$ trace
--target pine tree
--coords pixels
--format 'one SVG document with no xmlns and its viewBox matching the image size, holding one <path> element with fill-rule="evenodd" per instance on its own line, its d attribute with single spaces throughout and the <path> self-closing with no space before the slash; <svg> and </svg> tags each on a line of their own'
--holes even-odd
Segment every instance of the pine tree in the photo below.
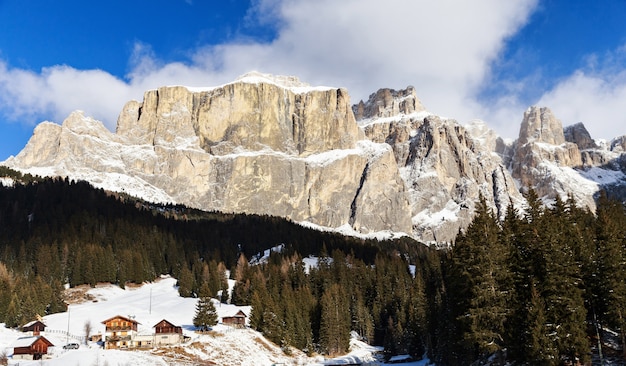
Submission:
<svg viewBox="0 0 626 366">
<path fill-rule="evenodd" d="M 234 276 L 235 284 L 232 291 L 232 296 L 231 303 L 238 305 L 249 305 L 251 301 L 251 282 L 249 278 L 249 268 L 248 261 L 243 253 L 241 253 L 237 261 L 236 267 L 234 273 L 233 271 Z"/>
<path fill-rule="evenodd" d="M 252 329 L 262 332 L 264 328 L 264 316 L 263 318 L 264 311 L 264 307 L 266 303 L 264 300 L 263 292 L 259 291 L 252 292 L 251 301 L 250 325 Z"/>
<path fill-rule="evenodd" d="M 328 355 L 335 355 L 344 354 L 349 349 L 350 331 L 350 317 L 349 302 L 345 295 L 345 291 L 337 284 L 332 284 L 324 293 L 320 301 L 321 305 L 320 342 L 321 349 Z"/>
<path fill-rule="evenodd" d="M 304 286 L 295 291 L 296 305 L 296 312 L 295 325 L 296 333 L 294 339 L 294 345 L 298 348 L 310 355 L 314 352 L 313 338 L 313 334 L 311 316 L 315 303 L 315 299 L 313 297 L 309 287 L 308 286 Z"/>
<path fill-rule="evenodd" d="M 428 326 L 427 303 L 424 285 L 421 274 L 417 273 L 415 278 L 408 297 L 408 303 L 406 304 L 407 318 L 407 324 L 405 328 L 405 344 L 411 355 L 415 357 L 419 357 L 423 355 L 426 350 L 426 343 Z"/>
<path fill-rule="evenodd" d="M 584 285 L 582 281 L 581 266 L 577 259 L 568 228 L 572 225 L 571 218 L 562 201 L 557 197 L 555 204 L 546 216 L 542 230 L 542 249 L 545 260 L 545 272 L 541 274 L 541 294 L 546 302 L 546 319 L 551 326 L 551 330 L 561 357 L 568 359 L 573 363 L 576 358 L 586 362 L 588 357 L 588 352 L 590 347 L 586 332 L 587 323 L 586 322 L 587 314 L 584 302 Z"/>
<path fill-rule="evenodd" d="M 626 212 L 622 204 L 613 200 L 609 200 L 603 190 L 598 201 L 597 211 L 596 238 L 596 266 L 593 286 L 596 297 L 593 299 L 594 309 L 599 315 L 599 319 L 608 325 L 620 330 L 620 338 L 624 351 L 623 355 L 626 359 L 626 289 L 626 253 L 625 249 L 626 241 Z"/>
<path fill-rule="evenodd" d="M 463 352 L 472 359 L 479 359 L 501 350 L 504 346 L 505 323 L 510 312 L 507 306 L 509 295 L 508 289 L 511 281 L 507 261 L 510 250 L 500 241 L 499 226 L 497 220 L 487 204 L 485 198 L 481 195 L 477 204 L 475 216 L 465 233 L 459 236 L 452 251 L 452 291 L 456 305 L 455 316 L 461 331 Z"/>
<path fill-rule="evenodd" d="M 21 305 L 19 300 L 15 292 L 12 296 L 6 311 L 4 320 L 7 327 L 12 328 L 17 327 L 21 322 L 22 318 L 21 309 Z"/>
<path fill-rule="evenodd" d="M 218 320 L 217 311 L 212 301 L 207 283 L 205 282 L 201 287 L 199 291 L 199 298 L 196 307 L 196 312 L 193 321 L 194 326 L 204 331 L 217 324 Z"/>
<path fill-rule="evenodd" d="M 350 307 L 352 324 L 351 329 L 357 333 L 361 338 L 367 342 L 371 342 L 373 340 L 374 326 L 374 321 L 370 312 L 366 305 L 361 291 L 358 286 L 354 286 L 354 289 L 352 295 Z"/>
<path fill-rule="evenodd" d="M 522 349 L 522 353 L 518 357 L 519 360 L 525 363 L 536 365 L 556 365 L 560 363 L 556 346 L 549 334 L 545 312 L 545 303 L 538 293 L 534 282 L 529 284 L 531 298 L 525 311 L 522 315 L 524 316 L 524 322 L 521 326 L 525 334 L 523 343 L 515 345 Z"/>
<path fill-rule="evenodd" d="M 178 284 L 179 288 L 178 290 L 181 297 L 192 297 L 193 295 L 194 278 L 192 273 L 187 266 L 183 266 L 178 280 Z"/>
<path fill-rule="evenodd" d="M 5 316 L 11 299 L 12 289 L 13 291 L 11 284 L 12 280 L 12 276 L 4 264 L 0 262 L 0 322 L 4 322 Z"/>
<path fill-rule="evenodd" d="M 541 364 L 540 359 L 535 356 L 536 351 L 541 353 L 541 349 L 537 350 L 534 346 L 544 347 L 545 343 L 537 341 L 531 337 L 547 336 L 547 331 L 536 332 L 535 312 L 540 311 L 540 325 L 545 327 L 544 306 L 543 302 L 535 303 L 540 299 L 536 289 L 536 281 L 532 268 L 531 246 L 528 233 L 531 231 L 526 220 L 522 220 L 511 201 L 508 207 L 502 226 L 501 241 L 506 242 L 510 249 L 509 266 L 512 280 L 511 309 L 511 314 L 507 320 L 506 342 L 509 350 L 509 357 L 513 360 L 521 362 L 536 362 Z"/>
</svg>

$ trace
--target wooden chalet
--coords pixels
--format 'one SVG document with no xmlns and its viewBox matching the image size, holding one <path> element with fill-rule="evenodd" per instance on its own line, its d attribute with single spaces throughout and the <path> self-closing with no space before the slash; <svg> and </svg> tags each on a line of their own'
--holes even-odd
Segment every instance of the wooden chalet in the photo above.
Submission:
<svg viewBox="0 0 626 366">
<path fill-rule="evenodd" d="M 238 310 L 235 314 L 222 317 L 222 322 L 224 325 L 228 325 L 236 327 L 245 327 L 247 315 L 241 310 Z"/>
<path fill-rule="evenodd" d="M 101 323 L 105 325 L 105 338 L 104 340 L 106 349 L 127 348 L 132 347 L 132 341 L 137 334 L 137 327 L 139 322 L 124 316 L 116 315 L 118 316 L 113 317 L 101 322 Z"/>
<path fill-rule="evenodd" d="M 168 321 L 164 319 L 152 327 L 155 328 L 155 332 L 154 341 L 155 345 L 164 345 L 177 344 L 181 343 L 184 339 L 181 326 L 177 326 Z"/>
<path fill-rule="evenodd" d="M 40 335 L 40 333 L 45 331 L 46 326 L 43 322 L 39 320 L 35 320 L 35 321 L 30 322 L 22 326 L 22 332 L 29 333 L 34 336 Z"/>
<path fill-rule="evenodd" d="M 25 337 L 19 338 L 12 344 L 13 350 L 13 359 L 30 360 L 39 360 L 48 353 L 48 348 L 55 346 L 50 341 L 43 336 L 33 336 L 31 337 Z"/>
</svg>

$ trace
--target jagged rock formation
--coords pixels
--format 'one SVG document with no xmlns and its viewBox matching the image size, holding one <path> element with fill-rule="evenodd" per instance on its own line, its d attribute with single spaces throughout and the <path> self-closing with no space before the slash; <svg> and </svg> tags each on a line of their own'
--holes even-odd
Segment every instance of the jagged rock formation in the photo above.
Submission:
<svg viewBox="0 0 626 366">
<path fill-rule="evenodd" d="M 613 139 L 610 146 L 610 150 L 616 152 L 626 152 L 626 135 Z"/>
<path fill-rule="evenodd" d="M 554 177 L 541 170 L 540 166 L 543 161 L 553 161 L 562 166 L 572 167 L 581 166 L 582 162 L 577 144 L 565 141 L 562 124 L 552 113 L 548 108 L 531 107 L 525 112 L 518 139 L 516 143 L 512 163 L 512 175 L 520 181 L 523 187 L 533 186 L 541 196 L 550 195 L 549 186 L 554 184 Z"/>
<path fill-rule="evenodd" d="M 194 91 L 183 87 L 165 87 L 146 92 L 143 102 L 128 102 L 120 115 L 116 133 L 112 134 L 97 122 L 75 112 L 60 126 L 50 123 L 40 124 L 26 147 L 18 156 L 7 161 L 8 166 L 54 175 L 88 180 L 95 184 L 160 201 L 181 203 L 202 209 L 274 215 L 334 228 L 346 225 L 361 233 L 386 230 L 411 233 L 411 223 L 405 189 L 389 145 L 366 142 L 353 117 L 348 95 L 344 89 L 312 88 L 291 78 L 289 85 L 282 80 L 265 75 L 253 74 L 221 87 Z"/>
<path fill-rule="evenodd" d="M 592 138 L 582 122 L 580 122 L 573 125 L 565 127 L 563 130 L 565 140 L 574 143 L 578 146 L 579 150 L 596 149 L 599 147 Z"/>
<path fill-rule="evenodd" d="M 371 94 L 367 102 L 361 101 L 352 107 L 356 119 L 359 120 L 370 118 L 380 118 L 397 116 L 401 114 L 407 115 L 416 112 L 424 111 L 425 110 L 418 98 L 414 87 L 410 86 L 406 89 L 397 91 L 389 88 L 380 89 L 375 93 Z"/>
<path fill-rule="evenodd" d="M 119 116 L 116 132 L 111 134 L 101 123 L 75 111 L 60 125 L 48 122 L 40 123 L 23 152 L 3 163 L 13 168 L 36 174 L 86 180 L 99 187 L 124 192 L 153 201 L 180 203 L 207 210 L 275 215 L 326 227 L 354 230 L 359 233 L 404 232 L 424 241 L 449 242 L 472 220 L 476 200 L 481 194 L 491 203 L 495 213 L 502 216 L 510 203 L 523 208 L 522 191 L 532 186 L 546 201 L 572 193 L 578 202 L 593 208 L 595 196 L 602 187 L 617 197 L 626 197 L 626 135 L 608 142 L 594 141 L 581 123 L 565 128 L 548 108 L 530 107 L 523 116 L 518 139 L 513 142 L 504 141 L 481 121 L 475 121 L 465 126 L 426 112 L 412 87 L 402 90 L 382 89 L 352 107 L 346 89 L 309 86 L 292 77 L 278 77 L 254 73 L 226 85 L 210 88 L 164 87 L 146 92 L 142 102 L 132 101 L 126 104 Z"/>
<path fill-rule="evenodd" d="M 446 120 L 428 113 L 422 109 L 413 109 L 408 113 L 397 115 L 395 120 L 377 112 L 362 115 L 367 117 L 360 121 L 365 134 L 374 142 L 386 142 L 392 146 L 396 160 L 409 193 L 414 235 L 426 241 L 451 241 L 459 231 L 470 222 L 474 211 L 474 205 L 481 193 L 494 206 L 496 213 L 502 215 L 510 202 L 521 203 L 522 199 L 511 176 L 498 155 L 492 152 L 496 143 L 495 133 L 480 122 L 475 122 L 470 128 L 466 129 L 453 120 Z M 413 93 L 413 88 L 407 90 L 397 91 L 380 90 L 371 96 L 368 103 L 357 108 L 366 111 L 377 110 L 369 104 L 380 105 L 378 96 L 395 95 L 402 98 Z"/>
<path fill-rule="evenodd" d="M 591 137 L 582 122 L 563 129 L 561 122 L 546 108 L 530 107 L 525 113 L 521 125 L 519 137 L 513 144 L 512 155 L 507 159 L 514 178 L 519 181 L 522 190 L 531 187 L 543 198 L 548 201 L 558 196 L 563 199 L 569 194 L 573 195 L 579 205 L 595 209 L 595 197 L 601 188 L 609 188 L 615 185 L 626 185 L 622 174 L 612 174 L 620 157 L 617 153 L 599 146 Z M 607 175 L 612 177 L 607 179 Z"/>
</svg>

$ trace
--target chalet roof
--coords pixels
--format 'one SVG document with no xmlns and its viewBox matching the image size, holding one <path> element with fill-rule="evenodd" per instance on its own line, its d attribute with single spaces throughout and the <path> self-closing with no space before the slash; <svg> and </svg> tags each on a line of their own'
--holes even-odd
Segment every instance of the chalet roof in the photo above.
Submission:
<svg viewBox="0 0 626 366">
<path fill-rule="evenodd" d="M 37 323 L 40 323 L 45 326 L 45 322 L 44 324 L 43 322 L 39 320 L 35 320 L 33 321 L 32 321 L 23 325 L 22 328 L 27 327 L 29 327 Z"/>
<path fill-rule="evenodd" d="M 30 347 L 36 341 L 41 338 L 44 341 L 50 346 L 54 346 L 54 344 L 49 341 L 49 340 L 42 336 L 34 336 L 30 337 L 24 337 L 18 338 L 12 345 L 11 343 L 11 347 L 15 348 L 26 347 Z"/>
<path fill-rule="evenodd" d="M 118 319 L 124 320 L 129 322 L 137 324 L 142 324 L 137 321 L 128 317 L 125 317 L 120 315 L 116 315 L 116 316 L 109 318 L 101 322 L 101 324 L 105 324 L 109 321 L 111 320 Z"/>
<path fill-rule="evenodd" d="M 177 326 L 170 322 L 165 319 L 162 319 L 162 320 L 158 322 L 158 323 L 153 326 L 153 328 L 155 328 L 160 324 L 163 322 L 167 323 L 167 325 L 173 327 L 177 327 Z"/>
<path fill-rule="evenodd" d="M 234 311 L 224 316 L 223 317 L 223 318 L 236 317 L 247 317 L 247 315 L 243 310 L 239 309 L 236 310 L 238 311 Z"/>
</svg>

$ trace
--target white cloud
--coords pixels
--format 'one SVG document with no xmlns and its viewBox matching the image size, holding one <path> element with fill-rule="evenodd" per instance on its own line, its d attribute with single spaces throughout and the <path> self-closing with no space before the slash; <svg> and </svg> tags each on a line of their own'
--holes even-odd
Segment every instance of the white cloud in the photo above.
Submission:
<svg viewBox="0 0 626 366">
<path fill-rule="evenodd" d="M 151 51 L 149 45 L 137 44 L 134 55 L 129 62 L 132 70 L 122 79 L 100 70 L 77 70 L 68 66 L 54 66 L 37 73 L 16 69 L 0 62 L 0 107 L 14 117 L 42 115 L 60 121 L 74 109 L 80 109 L 104 121 L 113 130 L 119 110 L 128 99 L 141 99 L 143 91 L 163 85 L 211 86 L 225 83 L 250 70 L 281 74 L 295 75 L 312 84 L 347 87 L 355 103 L 382 87 L 401 88 L 413 85 L 425 106 L 433 112 L 465 121 L 474 118 L 483 118 L 490 124 L 494 118 L 484 118 L 488 113 L 506 121 L 519 106 L 515 98 L 503 98 L 496 106 L 484 107 L 474 97 L 483 82 L 489 77 L 491 63 L 497 59 L 507 39 L 523 26 L 536 5 L 536 0 L 501 1 L 497 0 L 464 1 L 446 0 L 341 0 L 258 0 L 248 12 L 247 20 L 277 26 L 277 36 L 271 43 L 257 43 L 246 40 L 200 48 L 192 52 L 189 62 L 163 64 Z M 514 121 L 519 124 L 521 111 Z"/>
<path fill-rule="evenodd" d="M 549 107 L 562 122 L 564 126 L 582 121 L 592 137 L 609 139 L 626 133 L 626 70 L 617 73 L 603 74 L 590 74 L 580 70 L 562 81 L 551 90 L 542 96 L 537 104 Z"/>
<path fill-rule="evenodd" d="M 129 100 L 131 95 L 128 85 L 123 81 L 106 72 L 99 70 L 79 70 L 66 66 L 56 66 L 45 68 L 39 73 L 11 68 L 4 63 L 0 61 L 0 90 L 2 94 L 0 101 L 0 106 L 10 119 L 20 119 L 44 118 L 61 122 L 72 110 L 81 109 L 98 118 L 104 120 L 115 119 L 124 103 Z"/>
</svg>

